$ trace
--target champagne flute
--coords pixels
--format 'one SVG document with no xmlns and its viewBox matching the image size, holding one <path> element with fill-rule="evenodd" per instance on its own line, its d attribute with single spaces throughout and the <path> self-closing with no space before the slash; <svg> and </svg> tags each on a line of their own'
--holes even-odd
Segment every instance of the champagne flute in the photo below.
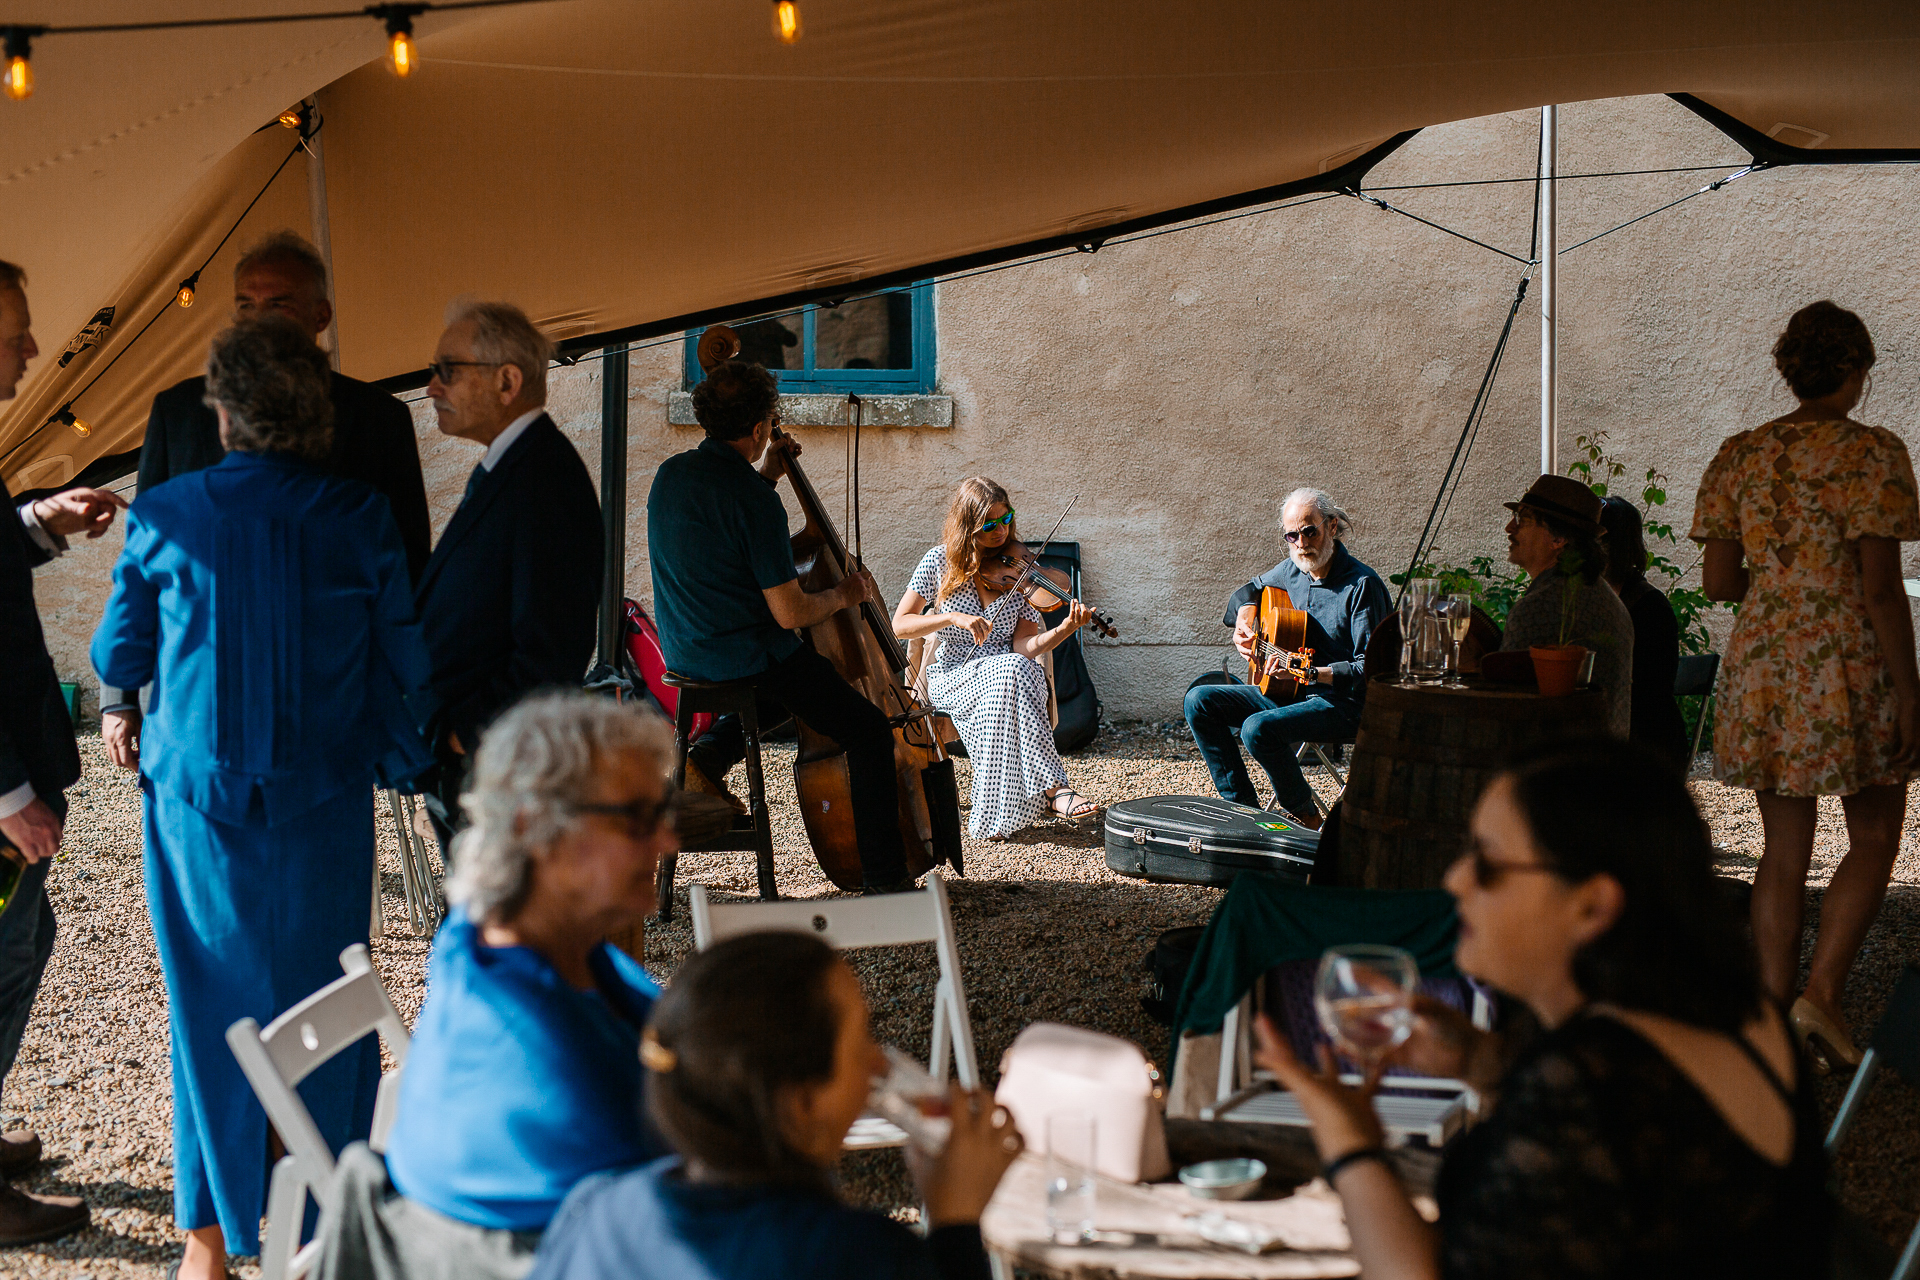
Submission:
<svg viewBox="0 0 1920 1280">
<path fill-rule="evenodd" d="M 1340 1052 L 1369 1074 L 1391 1050 L 1397 1047 L 1411 1035 L 1414 1019 L 1412 1004 L 1418 981 L 1418 967 L 1411 953 L 1396 947 L 1366 944 L 1332 946 L 1323 955 L 1315 979 L 1314 1006 L 1322 1027 Z"/>
<path fill-rule="evenodd" d="M 1456 688 L 1466 687 L 1460 673 L 1461 646 L 1470 629 L 1472 620 L 1472 597 L 1468 594 L 1455 594 L 1447 597 L 1446 621 L 1451 635 L 1451 659 L 1445 686 Z"/>
</svg>

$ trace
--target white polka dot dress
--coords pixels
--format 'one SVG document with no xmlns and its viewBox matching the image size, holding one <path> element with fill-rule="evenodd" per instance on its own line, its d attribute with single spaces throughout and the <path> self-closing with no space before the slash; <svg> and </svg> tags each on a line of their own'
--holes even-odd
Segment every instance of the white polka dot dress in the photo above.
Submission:
<svg viewBox="0 0 1920 1280">
<path fill-rule="evenodd" d="M 1045 626 L 1037 610 L 1023 598 L 1005 595 L 987 607 L 970 581 L 943 601 L 937 597 L 946 562 L 944 547 L 936 546 L 922 559 L 911 580 L 909 588 L 941 609 L 987 617 L 995 623 L 987 641 L 978 646 L 965 628 L 947 627 L 929 639 L 928 693 L 934 706 L 952 719 L 966 747 L 972 767 L 972 806 L 968 832 L 975 838 L 1006 837 L 1033 824 L 1046 807 L 1046 793 L 1069 781 L 1052 737 L 1046 675 L 1039 663 L 1011 650 L 1015 629 L 1023 617 Z"/>
</svg>

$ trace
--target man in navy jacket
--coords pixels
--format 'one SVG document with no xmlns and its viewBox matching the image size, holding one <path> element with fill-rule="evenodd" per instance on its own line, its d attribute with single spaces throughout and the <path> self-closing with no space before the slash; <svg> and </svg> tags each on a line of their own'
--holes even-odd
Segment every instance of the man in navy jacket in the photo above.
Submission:
<svg viewBox="0 0 1920 1280">
<path fill-rule="evenodd" d="M 530 691 L 548 686 L 578 687 L 593 653 L 604 549 L 597 493 L 579 454 L 544 411 L 550 345 L 521 311 L 504 303 L 457 303 L 437 347 L 428 389 L 441 431 L 486 449 L 418 584 L 416 602 L 432 663 L 431 686 L 441 708 L 432 732 L 441 767 L 426 787 L 428 807 L 446 852 L 454 830 L 464 824 L 456 804 L 481 733 L 491 721 Z"/>
<path fill-rule="evenodd" d="M 66 789 L 79 779 L 81 767 L 72 727 L 44 637 L 33 594 L 32 569 L 66 549 L 66 535 L 84 531 L 92 538 L 105 532 L 123 501 L 105 490 L 75 489 L 17 507 L 0 481 L 0 674 L 0 835 L 26 864 L 0 913 L 0 1080 L 11 1069 L 54 941 L 56 924 L 44 887 L 63 832 Z M 0 1248 L 49 1239 L 87 1226 L 88 1208 L 75 1197 L 35 1197 L 8 1185 L 0 1185 Z M 0 260 L 0 402 L 13 398 L 27 362 L 39 353 L 31 334 L 23 271 Z M 41 1158 L 41 1139 L 28 1131 L 0 1134 L 0 1178 L 27 1171 Z"/>
</svg>

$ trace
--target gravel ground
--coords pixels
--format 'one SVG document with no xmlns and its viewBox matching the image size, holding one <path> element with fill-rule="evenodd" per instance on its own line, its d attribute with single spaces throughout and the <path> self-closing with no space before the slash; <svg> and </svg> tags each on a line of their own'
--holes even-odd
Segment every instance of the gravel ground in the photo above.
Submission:
<svg viewBox="0 0 1920 1280">
<path fill-rule="evenodd" d="M 60 923 L 59 941 L 0 1110 L 5 1126 L 34 1126 L 46 1141 L 49 1157 L 27 1190 L 84 1195 L 95 1208 L 93 1231 L 0 1257 L 0 1275 L 67 1278 L 157 1274 L 180 1248 L 171 1224 L 170 1103 L 164 991 L 145 910 L 140 871 L 139 794 L 131 778 L 109 766 L 96 735 L 81 739 L 87 773 L 73 792 L 66 850 L 49 888 Z M 1141 1011 L 1142 958 L 1163 930 L 1205 921 L 1221 893 L 1204 888 L 1148 885 L 1116 877 L 1105 868 L 1099 829 L 1092 825 L 1047 823 L 1008 843 L 967 842 L 967 877 L 950 882 L 980 1064 L 989 1077 L 1020 1027 L 1040 1019 L 1066 1021 L 1130 1038 L 1164 1062 L 1167 1034 Z M 1889 1076 L 1878 1085 L 1836 1168 L 1845 1201 L 1892 1240 L 1913 1229 L 1920 1176 L 1920 1092 Z M 1108 728 L 1093 748 L 1068 762 L 1075 787 L 1102 803 L 1151 794 L 1207 792 L 1208 780 L 1183 726 L 1131 725 Z M 1920 942 L 1920 817 L 1910 817 L 1893 888 L 1853 976 L 1846 1012 L 1857 1028 L 1874 1025 L 1901 967 Z M 876 1036 L 925 1054 L 935 968 L 930 946 L 855 957 L 875 1009 Z M 746 897 L 754 893 L 751 855 L 688 855 L 680 860 L 677 919 L 648 931 L 645 961 L 663 979 L 692 946 L 684 899 L 691 883 Z M 427 942 L 408 936 L 393 833 L 383 828 L 384 902 L 393 933 L 374 944 L 375 962 L 409 1022 L 421 999 Z M 775 747 L 768 758 L 782 893 L 805 898 L 833 892 L 812 861 L 790 792 L 791 748 Z M 1701 778 L 1694 789 L 1724 851 L 1724 871 L 1750 879 L 1760 848 L 1760 824 L 1750 796 Z M 843 1174 L 851 1196 L 902 1213 L 915 1201 L 896 1153 L 851 1158 Z M 1809 914 L 1845 845 L 1838 803 L 1824 803 Z M 1838 1105 L 1842 1083 L 1820 1086 L 1827 1115 Z"/>
</svg>

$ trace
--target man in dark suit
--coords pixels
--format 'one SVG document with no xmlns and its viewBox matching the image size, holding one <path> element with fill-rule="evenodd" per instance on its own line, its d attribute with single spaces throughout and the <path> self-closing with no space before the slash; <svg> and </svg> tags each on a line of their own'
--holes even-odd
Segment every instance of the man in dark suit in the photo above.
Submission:
<svg viewBox="0 0 1920 1280">
<path fill-rule="evenodd" d="M 409 410 L 395 398 L 337 372 L 331 375 L 335 418 L 332 452 L 324 465 L 336 475 L 365 482 L 386 496 L 407 553 L 409 571 L 416 584 L 429 556 L 430 524 L 417 445 Z M 310 244 L 289 231 L 268 236 L 241 258 L 235 269 L 235 319 L 282 314 L 318 340 L 333 321 L 325 264 Z M 214 411 L 205 404 L 206 379 L 195 376 L 156 395 L 141 453 L 137 483 L 143 493 L 173 477 L 215 465 L 225 456 Z M 140 720 L 137 691 L 110 692 L 102 717 L 103 740 L 114 763 L 130 769 L 137 767 Z"/>
<path fill-rule="evenodd" d="M 460 303 L 449 310 L 449 325 L 439 341 L 428 388 L 440 431 L 486 449 L 418 584 L 416 602 L 433 668 L 431 686 L 440 708 L 431 731 L 441 768 L 427 785 L 427 806 L 446 853 L 454 830 L 465 825 L 457 804 L 484 727 L 528 692 L 547 686 L 578 687 L 593 652 L 604 540 L 595 486 L 577 452 L 544 411 L 550 345 L 519 309 L 499 303 Z"/>
<path fill-rule="evenodd" d="M 84 531 L 92 538 L 105 532 L 123 501 L 105 490 L 73 489 L 17 507 L 0 480 L 0 674 L 0 831 L 14 865 L 24 863 L 0 913 L 0 1080 L 11 1069 L 54 941 L 56 924 L 44 887 L 60 842 L 67 808 L 63 792 L 80 777 L 81 767 L 71 723 L 45 641 L 33 593 L 32 568 L 65 550 L 67 535 Z M 90 1218 L 86 1204 L 74 1197 L 39 1197 L 0 1184 L 0 1248 L 48 1239 L 86 1227 Z M 0 260 L 0 402 L 12 398 L 27 362 L 37 355 L 20 268 Z M 41 1159 L 41 1139 L 28 1131 L 0 1134 L 0 1177 L 25 1172 Z"/>
</svg>

